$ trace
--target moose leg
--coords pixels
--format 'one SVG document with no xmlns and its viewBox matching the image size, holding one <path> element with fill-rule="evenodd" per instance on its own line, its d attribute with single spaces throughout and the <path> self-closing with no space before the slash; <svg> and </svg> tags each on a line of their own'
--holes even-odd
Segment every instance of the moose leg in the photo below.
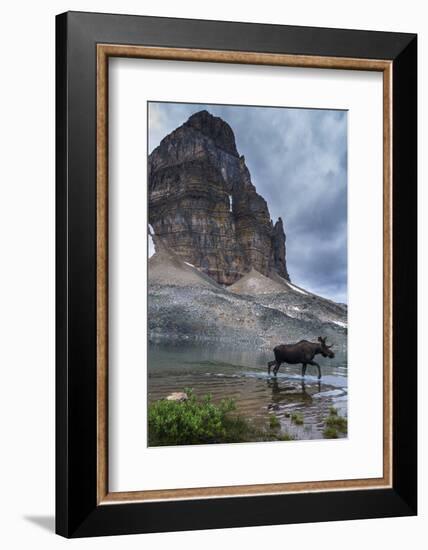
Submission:
<svg viewBox="0 0 428 550">
<path fill-rule="evenodd" d="M 269 362 L 268 363 L 268 372 L 269 376 L 271 372 L 271 367 L 276 364 L 276 361 L 274 360 Z"/>
<path fill-rule="evenodd" d="M 277 361 L 275 361 L 275 366 L 273 370 L 274 376 L 277 376 L 277 373 L 280 367 L 281 363 Z"/>
<path fill-rule="evenodd" d="M 305 363 L 303 363 L 302 366 L 302 378 L 304 378 L 306 373 L 307 364 Z"/>
<path fill-rule="evenodd" d="M 309 364 L 310 364 L 317 367 L 318 369 L 318 379 L 321 379 L 321 370 L 320 366 L 317 362 L 313 361 L 310 361 Z"/>
</svg>

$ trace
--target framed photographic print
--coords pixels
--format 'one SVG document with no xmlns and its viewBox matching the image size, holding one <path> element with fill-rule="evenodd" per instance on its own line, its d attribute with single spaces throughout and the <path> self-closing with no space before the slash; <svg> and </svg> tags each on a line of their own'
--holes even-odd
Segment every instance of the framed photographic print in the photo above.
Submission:
<svg viewBox="0 0 428 550">
<path fill-rule="evenodd" d="M 57 16 L 57 432 L 57 533 L 73 537 L 414 515 L 417 509 L 416 418 L 416 35 L 406 34 L 71 12 Z"/>
</svg>

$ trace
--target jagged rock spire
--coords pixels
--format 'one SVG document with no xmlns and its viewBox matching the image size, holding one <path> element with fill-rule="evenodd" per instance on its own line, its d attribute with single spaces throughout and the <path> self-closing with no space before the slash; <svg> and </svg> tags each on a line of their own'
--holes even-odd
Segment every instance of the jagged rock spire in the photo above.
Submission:
<svg viewBox="0 0 428 550">
<path fill-rule="evenodd" d="M 267 276 L 274 271 L 284 278 L 289 279 L 286 267 L 285 248 L 285 235 L 281 218 L 273 227 L 266 201 L 256 190 L 243 156 L 239 156 L 233 131 L 225 121 L 203 110 L 192 115 L 185 123 L 163 139 L 159 146 L 149 155 L 149 222 L 153 227 L 155 234 L 186 261 L 197 267 L 220 284 L 231 285 L 253 268 Z"/>
</svg>

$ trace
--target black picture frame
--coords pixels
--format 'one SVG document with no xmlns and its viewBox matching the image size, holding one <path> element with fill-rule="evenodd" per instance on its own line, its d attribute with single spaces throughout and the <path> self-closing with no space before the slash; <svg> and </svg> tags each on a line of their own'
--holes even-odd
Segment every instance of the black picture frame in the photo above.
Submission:
<svg viewBox="0 0 428 550">
<path fill-rule="evenodd" d="M 342 520 L 416 515 L 417 509 L 417 156 L 417 35 L 410 34 L 150 17 L 70 12 L 56 16 L 56 353 L 56 533 L 66 537 L 76 537 Z M 97 136 L 96 101 L 96 46 L 101 43 L 316 56 L 327 56 L 392 61 L 392 136 L 393 220 L 392 245 L 393 303 L 392 318 L 393 480 L 391 488 L 333 491 L 167 501 L 97 504 L 97 472 L 96 271 L 96 207 Z"/>
</svg>

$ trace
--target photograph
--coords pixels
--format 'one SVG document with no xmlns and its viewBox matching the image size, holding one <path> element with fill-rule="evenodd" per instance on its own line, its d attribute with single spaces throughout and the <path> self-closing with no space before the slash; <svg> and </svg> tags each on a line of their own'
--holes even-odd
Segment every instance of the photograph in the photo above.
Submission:
<svg viewBox="0 0 428 550">
<path fill-rule="evenodd" d="M 344 110 L 147 101 L 148 260 L 147 337 L 148 447 L 164 446 L 272 442 L 348 438 L 347 296 L 348 236 L 348 112 Z"/>
</svg>

